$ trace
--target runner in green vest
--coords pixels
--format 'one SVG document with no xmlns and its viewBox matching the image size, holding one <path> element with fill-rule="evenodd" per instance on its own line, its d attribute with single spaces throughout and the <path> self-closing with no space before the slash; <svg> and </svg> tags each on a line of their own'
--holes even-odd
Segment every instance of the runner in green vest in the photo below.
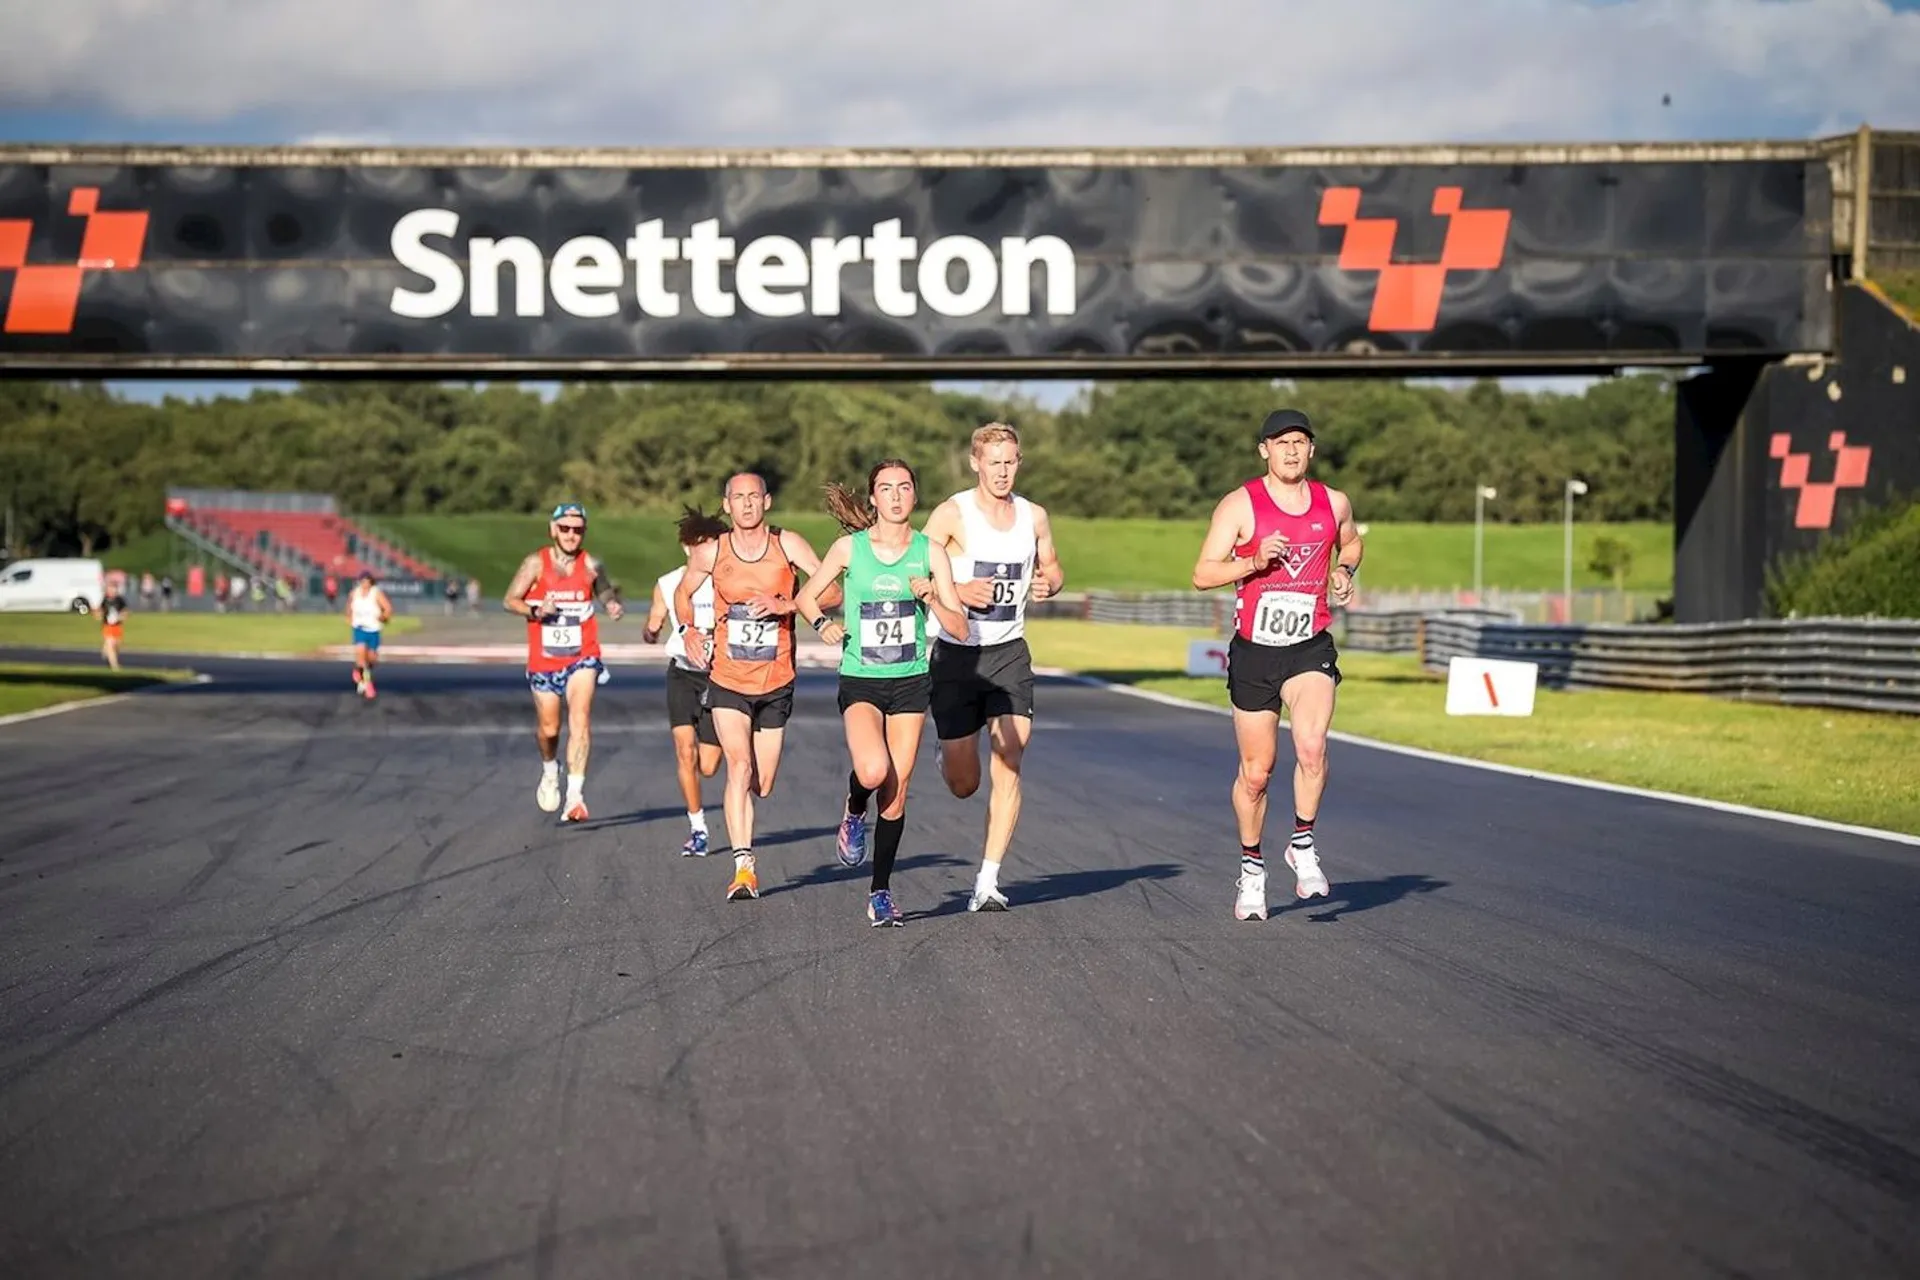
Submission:
<svg viewBox="0 0 1920 1280">
<path fill-rule="evenodd" d="M 926 618 L 931 609 L 943 626 L 965 632 L 966 620 L 946 551 L 908 523 L 917 497 L 913 468 L 898 459 L 886 459 L 871 468 L 865 500 L 838 484 L 827 486 L 827 508 L 848 532 L 833 543 L 795 601 L 797 610 L 829 645 L 841 646 L 839 701 L 853 768 L 836 850 L 843 864 L 855 868 L 866 858 L 866 808 L 877 792 L 879 808 L 868 907 L 869 920 L 876 928 L 905 922 L 890 893 L 890 877 L 903 830 L 908 784 L 916 761 L 931 694 Z M 819 599 L 844 572 L 844 623 L 827 619 Z"/>
</svg>

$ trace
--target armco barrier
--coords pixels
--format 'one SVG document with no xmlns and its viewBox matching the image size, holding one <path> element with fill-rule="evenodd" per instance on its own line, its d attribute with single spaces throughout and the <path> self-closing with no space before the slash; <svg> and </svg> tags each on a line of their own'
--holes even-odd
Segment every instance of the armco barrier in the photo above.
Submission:
<svg viewBox="0 0 1920 1280">
<path fill-rule="evenodd" d="M 1920 620 L 1794 619 L 1681 625 L 1522 626 L 1432 614 L 1421 622 L 1420 659 L 1428 670 L 1442 670 L 1454 656 L 1518 660 L 1538 663 L 1541 685 L 1562 688 L 1614 688 L 1693 692 L 1787 704 L 1920 714 Z"/>
</svg>

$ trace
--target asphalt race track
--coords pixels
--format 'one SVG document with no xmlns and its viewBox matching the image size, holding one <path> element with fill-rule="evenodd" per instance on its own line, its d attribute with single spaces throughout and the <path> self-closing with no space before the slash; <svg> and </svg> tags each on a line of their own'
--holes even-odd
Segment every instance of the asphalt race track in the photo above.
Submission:
<svg viewBox="0 0 1920 1280">
<path fill-rule="evenodd" d="M 684 860 L 658 670 L 623 670 L 601 694 L 586 828 L 564 830 L 532 804 L 538 772 L 523 681 L 508 668 L 388 666 L 376 704 L 353 699 L 341 665 L 207 663 L 216 681 L 0 729 L 0 1276 L 36 1276 L 1546 1276 L 1911 1276 L 1920 1272 L 1920 849 L 1340 746 L 1320 829 L 1333 898 L 1296 906 L 1277 864 L 1272 921 L 1235 923 L 1230 733 L 1223 718 L 1066 683 L 1045 684 L 1003 916 L 965 913 L 985 802 L 952 800 L 924 755 L 895 886 L 908 927 L 867 927 L 864 873 L 841 870 L 831 850 L 847 765 L 828 676 L 805 681 L 777 794 L 761 808 L 761 901 L 723 902 L 730 859 Z"/>
</svg>

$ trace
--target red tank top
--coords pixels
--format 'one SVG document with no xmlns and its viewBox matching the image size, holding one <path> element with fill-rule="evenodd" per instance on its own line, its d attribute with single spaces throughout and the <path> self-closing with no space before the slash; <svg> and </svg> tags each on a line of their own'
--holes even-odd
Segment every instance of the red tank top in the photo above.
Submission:
<svg viewBox="0 0 1920 1280">
<path fill-rule="evenodd" d="M 563 575 L 553 565 L 551 548 L 542 548 L 540 573 L 525 599 L 541 613 L 557 612 L 562 616 L 555 622 L 544 624 L 529 618 L 527 670 L 538 672 L 556 672 L 584 659 L 600 656 L 591 574 L 584 554 L 576 557 L 571 571 Z"/>
<path fill-rule="evenodd" d="M 1245 641 L 1282 648 L 1308 639 L 1329 627 L 1328 580 L 1337 546 L 1337 522 L 1324 484 L 1308 481 L 1309 505 L 1305 512 L 1296 516 L 1280 509 L 1260 477 L 1246 483 L 1254 518 L 1253 536 L 1235 549 L 1235 555 L 1252 556 L 1263 539 L 1278 532 L 1289 541 L 1279 557 L 1268 569 L 1241 580 L 1236 587 L 1236 631 Z"/>
</svg>

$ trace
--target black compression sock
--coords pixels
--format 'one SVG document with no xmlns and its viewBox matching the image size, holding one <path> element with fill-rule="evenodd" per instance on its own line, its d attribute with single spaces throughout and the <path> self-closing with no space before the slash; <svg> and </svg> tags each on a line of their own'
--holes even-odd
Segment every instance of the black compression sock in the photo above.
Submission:
<svg viewBox="0 0 1920 1280">
<path fill-rule="evenodd" d="M 874 858 L 870 893 L 890 888 L 890 875 L 894 865 L 904 828 L 904 811 L 900 817 L 892 818 L 880 817 L 877 823 L 874 842 Z"/>
<path fill-rule="evenodd" d="M 874 790 L 861 785 L 857 772 L 851 772 L 849 778 L 849 800 L 847 812 L 855 815 L 864 814 Z"/>
</svg>

